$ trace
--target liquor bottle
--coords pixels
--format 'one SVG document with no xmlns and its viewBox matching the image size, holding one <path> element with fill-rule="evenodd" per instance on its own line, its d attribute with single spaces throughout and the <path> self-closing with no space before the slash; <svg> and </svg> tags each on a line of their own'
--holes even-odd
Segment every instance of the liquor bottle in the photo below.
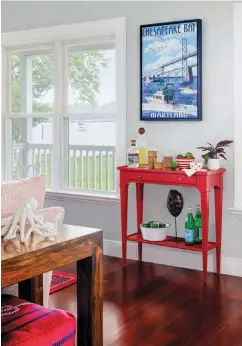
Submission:
<svg viewBox="0 0 242 346">
<path fill-rule="evenodd" d="M 128 167 L 137 168 L 139 165 L 139 151 L 136 147 L 136 140 L 131 140 L 131 145 L 127 152 L 127 163 Z"/>
<path fill-rule="evenodd" d="M 194 237 L 195 227 L 194 220 L 191 207 L 189 205 L 188 210 L 188 212 L 187 217 L 185 223 L 185 241 L 186 245 L 193 245 L 194 243 Z"/>
<path fill-rule="evenodd" d="M 201 212 L 200 205 L 197 205 L 196 209 L 195 220 L 194 218 L 195 226 L 195 240 L 194 238 L 195 243 L 202 243 L 202 223 Z"/>
<path fill-rule="evenodd" d="M 148 146 L 144 128 L 139 128 L 138 133 L 139 133 L 138 137 L 137 146 L 139 150 L 139 167 L 142 168 L 147 168 L 148 166 Z"/>
</svg>

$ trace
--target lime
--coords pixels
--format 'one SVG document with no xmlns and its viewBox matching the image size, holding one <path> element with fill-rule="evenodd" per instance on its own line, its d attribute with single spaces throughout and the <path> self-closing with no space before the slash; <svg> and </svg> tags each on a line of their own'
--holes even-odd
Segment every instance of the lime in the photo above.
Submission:
<svg viewBox="0 0 242 346">
<path fill-rule="evenodd" d="M 173 171 L 174 170 L 177 168 L 177 163 L 176 162 L 172 162 L 170 165 L 170 167 Z"/>
<path fill-rule="evenodd" d="M 181 154 L 179 154 L 175 157 L 179 159 L 179 158 L 183 158 L 185 157 Z"/>
<path fill-rule="evenodd" d="M 193 154 L 191 152 L 187 152 L 185 155 L 186 158 L 193 158 Z"/>
</svg>

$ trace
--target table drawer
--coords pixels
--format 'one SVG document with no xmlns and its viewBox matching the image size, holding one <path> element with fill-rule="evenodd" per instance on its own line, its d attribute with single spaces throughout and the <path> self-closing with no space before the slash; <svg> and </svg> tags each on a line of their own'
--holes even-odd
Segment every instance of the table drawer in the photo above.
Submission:
<svg viewBox="0 0 242 346">
<path fill-rule="evenodd" d="M 174 184 L 183 185 L 196 185 L 197 180 L 196 176 L 189 177 L 185 175 L 185 173 L 181 175 L 182 174 L 158 173 L 134 172 L 130 172 L 126 175 L 126 179 L 130 181 L 131 182 L 136 182 L 141 181 L 139 182 L 154 183 Z"/>
</svg>

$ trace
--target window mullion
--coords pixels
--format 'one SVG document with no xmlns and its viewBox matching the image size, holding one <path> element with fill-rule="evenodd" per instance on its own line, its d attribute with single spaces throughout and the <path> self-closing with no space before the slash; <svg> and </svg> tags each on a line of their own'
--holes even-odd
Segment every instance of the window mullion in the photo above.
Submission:
<svg viewBox="0 0 242 346">
<path fill-rule="evenodd" d="M 52 118 L 54 113 L 36 113 L 32 112 L 34 113 L 7 113 L 6 116 L 8 118 L 25 118 L 29 119 L 36 118 Z"/>
<path fill-rule="evenodd" d="M 3 82 L 6 87 L 6 100 L 5 107 L 3 107 L 3 112 L 7 112 L 5 114 L 4 132 L 5 154 L 5 159 L 4 166 L 5 171 L 4 178 L 7 180 L 11 179 L 12 173 L 12 121 L 8 120 L 7 115 L 8 111 L 9 113 L 11 109 L 11 90 L 12 84 L 11 86 L 12 73 L 11 75 L 12 67 L 12 55 L 10 51 L 8 50 L 4 50 L 5 54 L 4 55 L 4 60 L 5 66 L 3 69 L 3 74 L 6 74 L 6 78 L 3 78 Z M 2 94 L 3 98 L 4 100 L 4 94 L 3 96 Z"/>
<path fill-rule="evenodd" d="M 8 67 L 8 59 L 7 61 L 8 55 L 6 50 L 3 46 L 2 49 L 2 81 L 1 79 L 2 87 L 2 107 L 1 128 L 1 155 L 2 159 L 1 164 L 1 177 L 2 181 L 6 179 L 7 177 L 7 168 L 8 166 L 6 160 L 7 156 L 6 155 L 6 151 L 7 141 L 9 141 L 8 137 L 9 137 L 6 133 L 5 128 L 7 120 L 6 118 L 7 106 L 7 99 L 8 91 L 7 93 L 8 83 L 8 76 L 9 72 Z"/>
<path fill-rule="evenodd" d="M 116 160 L 115 167 L 124 164 L 126 160 L 127 141 L 126 140 L 126 88 L 127 90 L 126 81 L 126 25 L 124 21 L 116 32 L 116 94 L 116 100 L 117 114 L 116 127 L 117 131 L 116 142 Z M 119 195 L 119 186 L 118 182 L 119 180 L 117 177 L 116 182 L 116 194 Z"/>
<path fill-rule="evenodd" d="M 20 98 L 20 102 L 21 112 L 26 113 L 27 109 L 27 73 L 26 69 L 27 65 L 27 59 L 25 55 L 21 53 L 20 58 Z"/>
<path fill-rule="evenodd" d="M 63 75 L 62 74 L 63 80 L 62 96 L 63 102 L 62 107 L 62 119 L 61 117 L 62 123 L 61 121 L 62 127 L 62 137 L 63 139 L 61 143 L 61 147 L 62 167 L 62 188 L 66 189 L 69 185 L 69 130 L 69 119 L 64 118 L 64 114 L 66 114 L 68 106 L 68 53 L 67 46 L 63 44 L 62 55 L 62 63 L 63 63 L 62 67 Z"/>
<path fill-rule="evenodd" d="M 25 138 L 24 139 L 25 146 L 24 155 L 24 170 L 25 168 L 24 176 L 33 175 L 34 159 L 33 161 L 34 154 L 32 154 L 33 148 L 31 149 L 30 145 L 33 141 L 33 119 L 23 119 L 24 133 Z M 32 78 L 32 59 L 24 55 L 23 58 L 25 61 L 25 79 L 24 88 L 25 94 L 23 97 L 24 112 L 28 113 L 32 113 L 33 109 L 33 100 L 32 83 L 33 85 Z M 28 168 L 32 166 L 32 170 Z M 22 94 L 21 97 L 22 99 Z"/>
<path fill-rule="evenodd" d="M 65 118 L 77 118 L 84 121 L 110 121 L 116 121 L 117 115 L 116 117 L 116 113 L 98 113 L 98 110 L 97 112 L 83 113 L 67 113 L 62 116 Z"/>
<path fill-rule="evenodd" d="M 20 98 L 21 112 L 25 113 L 27 112 L 32 113 L 32 60 L 27 58 L 27 56 L 21 53 L 20 60 Z M 27 176 L 33 172 L 29 168 L 33 166 L 31 149 L 29 148 L 29 144 L 32 143 L 33 127 L 33 123 L 32 119 L 24 119 L 20 122 L 22 141 L 25 145 L 23 157 L 24 169 L 24 176 Z"/>
<path fill-rule="evenodd" d="M 63 77 L 62 73 L 63 69 L 62 54 L 62 45 L 61 41 L 55 41 L 54 48 L 54 64 L 55 68 L 54 75 L 54 107 L 55 109 L 53 119 L 53 133 L 52 156 L 52 175 L 51 179 L 52 185 L 53 190 L 59 190 L 61 185 L 61 149 L 60 151 L 61 145 L 61 116 L 63 109 L 62 89 L 63 87 Z"/>
</svg>

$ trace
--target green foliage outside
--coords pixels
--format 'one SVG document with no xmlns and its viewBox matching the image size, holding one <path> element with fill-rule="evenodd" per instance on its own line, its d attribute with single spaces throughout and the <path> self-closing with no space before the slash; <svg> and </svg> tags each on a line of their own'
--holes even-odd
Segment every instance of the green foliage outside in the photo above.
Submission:
<svg viewBox="0 0 242 346">
<path fill-rule="evenodd" d="M 97 104 L 97 98 L 99 94 L 100 82 L 100 66 L 107 69 L 109 61 L 106 57 L 104 51 L 89 51 L 85 52 L 71 52 L 68 54 L 69 84 L 74 91 L 74 97 L 77 102 L 88 103 L 94 106 Z M 41 55 L 33 58 L 32 63 L 32 112 L 37 113 L 47 113 L 53 111 L 53 105 L 48 103 L 43 103 L 39 100 L 46 95 L 53 87 L 54 83 L 54 65 L 53 56 L 49 55 Z M 21 91 L 20 68 L 20 55 L 13 55 L 12 62 L 12 113 L 22 113 L 21 96 Z M 21 143 L 21 131 L 19 123 L 15 121 L 13 128 L 13 143 Z M 45 120 L 43 119 L 33 119 L 33 127 Z"/>
</svg>

